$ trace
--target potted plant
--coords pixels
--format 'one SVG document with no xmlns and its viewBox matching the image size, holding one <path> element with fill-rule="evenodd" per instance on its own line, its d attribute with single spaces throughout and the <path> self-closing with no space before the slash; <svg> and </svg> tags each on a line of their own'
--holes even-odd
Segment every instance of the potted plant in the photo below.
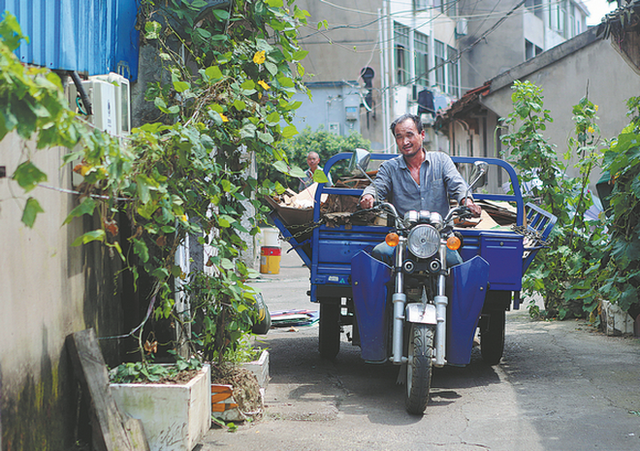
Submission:
<svg viewBox="0 0 640 451">
<path fill-rule="evenodd" d="M 196 358 L 189 361 L 180 359 L 173 365 L 132 363 L 124 364 L 111 371 L 111 380 L 110 391 L 119 409 L 131 417 L 141 421 L 151 451 L 160 450 L 191 451 L 201 440 L 211 425 L 210 378 L 210 368 L 208 364 L 202 365 Z"/>
</svg>

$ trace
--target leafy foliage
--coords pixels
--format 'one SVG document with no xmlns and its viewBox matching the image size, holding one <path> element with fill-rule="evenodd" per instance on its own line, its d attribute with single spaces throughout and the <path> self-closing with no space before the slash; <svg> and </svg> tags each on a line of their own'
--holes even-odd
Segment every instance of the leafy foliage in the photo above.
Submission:
<svg viewBox="0 0 640 451">
<path fill-rule="evenodd" d="M 504 122 L 512 132 L 502 136 L 502 142 L 511 150 L 508 158 L 520 172 L 521 179 L 525 182 L 525 196 L 558 217 L 558 221 L 549 239 L 548 248 L 535 259 L 523 280 L 523 289 L 530 295 L 537 291 L 544 297 L 545 315 L 562 319 L 566 317 L 581 317 L 587 312 L 591 313 L 597 308 L 599 296 L 594 296 L 593 276 L 600 260 L 603 238 L 603 224 L 598 221 L 591 223 L 585 219 L 585 213 L 593 203 L 588 188 L 589 177 L 593 169 L 599 166 L 602 156 L 596 112 L 598 107 L 584 97 L 573 107 L 574 135 L 569 140 L 569 146 L 564 156 L 565 160 L 577 159 L 575 166 L 579 174 L 578 178 L 567 175 L 567 165 L 559 161 L 552 146 L 548 144 L 542 133 L 552 119 L 543 105 L 542 89 L 527 81 L 523 82 L 515 81 L 513 88 L 514 111 Z M 529 308 L 533 316 L 539 315 L 539 309 L 532 303 Z"/>
<path fill-rule="evenodd" d="M 174 365 L 152 364 L 146 364 L 143 362 L 134 362 L 124 363 L 113 369 L 109 373 L 110 383 L 158 382 L 164 379 L 168 379 L 175 378 L 180 373 L 186 370 L 199 370 L 202 366 L 201 362 L 195 358 L 191 358 L 188 360 L 182 358 L 176 354 L 176 361 Z"/>
<path fill-rule="evenodd" d="M 0 77 L 0 141 L 9 133 L 14 131 L 23 139 L 35 138 L 38 149 L 54 146 L 62 146 L 73 147 L 80 138 L 80 128 L 78 123 L 73 120 L 74 114 L 68 109 L 66 100 L 63 95 L 60 79 L 57 75 L 44 68 L 24 66 L 13 52 L 17 49 L 21 41 L 29 41 L 22 33 L 15 16 L 6 13 L 0 24 L 0 65 L 2 69 Z M 32 191 L 38 184 L 47 180 L 47 175 L 34 164 L 29 150 L 24 146 L 23 151 L 24 159 L 11 176 L 26 193 Z M 45 211 L 36 198 L 31 196 L 26 199 L 21 222 L 32 228 L 38 214 Z"/>
<path fill-rule="evenodd" d="M 608 226 L 610 233 L 610 243 L 606 250 L 610 256 L 598 277 L 601 283 L 601 293 L 609 300 L 616 303 L 625 310 L 632 312 L 634 317 L 640 313 L 640 137 L 640 97 L 632 97 L 627 104 L 631 122 L 611 144 L 604 157 L 604 168 L 611 177 L 612 192 L 608 199 L 610 205 Z"/>
<path fill-rule="evenodd" d="M 257 198 L 278 188 L 271 179 L 260 182 L 249 174 L 253 154 L 276 164 L 283 161 L 287 170 L 296 173 L 277 143 L 298 133 L 291 121 L 299 103 L 292 100 L 293 93 L 306 90 L 301 81 L 304 69 L 300 62 L 308 53 L 298 47 L 297 30 L 309 14 L 281 0 L 231 1 L 228 9 L 201 9 L 208 4 L 201 0 L 189 2 L 144 0 L 140 7 L 146 42 L 156 46 L 161 64 L 159 81 L 149 86 L 146 97 L 158 109 L 158 121 L 138 127 L 124 140 L 93 129 L 77 119 L 67 107 L 59 77 L 48 70 L 23 67 L 12 53 L 22 37 L 17 21 L 10 15 L 0 26 L 2 41 L 0 54 L 3 73 L 0 88 L 3 112 L 0 121 L 0 139 L 14 128 L 25 140 L 36 135 L 39 149 L 60 144 L 71 148 L 81 140 L 82 146 L 64 156 L 64 163 L 80 160 L 73 170 L 85 178 L 80 188 L 83 194 L 77 207 L 72 210 L 65 222 L 87 215 L 98 219 L 99 227 L 75 239 L 73 246 L 99 241 L 112 248 L 122 258 L 136 285 L 142 270 L 155 280 L 150 297 L 156 297 L 156 316 L 173 317 L 178 325 L 215 323 L 203 337 L 194 336 L 193 344 L 202 343 L 207 356 L 222 360 L 252 325 L 253 291 L 244 283 L 254 273 L 238 256 L 247 247 L 246 239 L 258 234 L 262 205 Z M 175 261 L 175 251 L 189 234 L 208 247 L 206 301 L 193 311 L 206 316 L 186 318 L 174 310 L 174 280 L 187 279 Z M 47 177 L 26 156 L 12 177 L 27 193 Z M 33 198 L 28 199 L 22 221 L 31 227 L 41 207 Z M 126 213 L 132 228 L 128 243 L 123 243 L 117 219 L 120 212 Z M 138 338 L 141 358 L 145 362 L 141 326 Z"/>
</svg>

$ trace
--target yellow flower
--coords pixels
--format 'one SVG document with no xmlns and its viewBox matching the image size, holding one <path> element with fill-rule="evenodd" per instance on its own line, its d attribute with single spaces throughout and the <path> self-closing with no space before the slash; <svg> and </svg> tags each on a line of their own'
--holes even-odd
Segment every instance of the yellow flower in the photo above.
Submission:
<svg viewBox="0 0 640 451">
<path fill-rule="evenodd" d="M 227 122 L 229 121 L 228 117 L 221 113 L 219 113 L 220 116 L 223 122 Z"/>
<path fill-rule="evenodd" d="M 262 64 L 264 63 L 266 58 L 264 49 L 263 51 L 259 51 L 254 54 L 253 61 L 256 64 Z"/>
<path fill-rule="evenodd" d="M 594 105 L 594 108 L 596 112 L 598 111 L 599 107 L 598 105 Z"/>
<path fill-rule="evenodd" d="M 589 126 L 587 130 L 590 133 L 594 133 L 595 131 L 595 129 L 591 126 Z"/>
<path fill-rule="evenodd" d="M 268 90 L 270 89 L 270 87 L 265 81 L 261 80 L 259 80 L 258 83 L 263 89 Z"/>
<path fill-rule="evenodd" d="M 179 217 L 183 222 L 187 222 L 187 218 L 186 214 L 182 214 L 184 215 L 180 215 Z"/>
</svg>

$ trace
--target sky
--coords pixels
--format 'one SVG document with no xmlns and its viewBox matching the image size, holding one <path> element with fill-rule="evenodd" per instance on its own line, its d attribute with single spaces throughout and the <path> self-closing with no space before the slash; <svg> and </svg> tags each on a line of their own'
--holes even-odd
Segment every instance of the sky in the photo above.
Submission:
<svg viewBox="0 0 640 451">
<path fill-rule="evenodd" d="M 603 16 L 617 7 L 617 3 L 608 4 L 605 0 L 582 0 L 582 3 L 586 5 L 590 13 L 590 17 L 587 18 L 587 25 L 596 25 L 600 23 Z"/>
</svg>

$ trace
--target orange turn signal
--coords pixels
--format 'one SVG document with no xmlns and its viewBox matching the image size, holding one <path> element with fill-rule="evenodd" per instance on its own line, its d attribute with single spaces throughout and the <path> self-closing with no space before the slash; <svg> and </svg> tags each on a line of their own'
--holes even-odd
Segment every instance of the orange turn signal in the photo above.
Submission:
<svg viewBox="0 0 640 451">
<path fill-rule="evenodd" d="M 397 233 L 391 232 L 386 235 L 385 240 L 386 244 L 392 247 L 396 247 L 399 243 L 399 237 Z"/>
<path fill-rule="evenodd" d="M 447 239 L 447 247 L 452 250 L 458 250 L 461 246 L 461 242 L 459 238 L 455 236 L 452 236 Z"/>
</svg>

